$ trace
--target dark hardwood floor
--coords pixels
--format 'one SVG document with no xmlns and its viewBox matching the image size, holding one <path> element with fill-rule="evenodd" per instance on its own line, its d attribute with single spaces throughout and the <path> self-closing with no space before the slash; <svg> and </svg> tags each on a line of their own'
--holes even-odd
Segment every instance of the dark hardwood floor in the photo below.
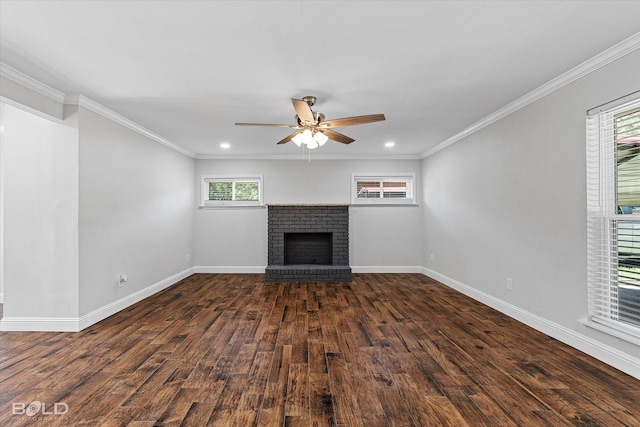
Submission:
<svg viewBox="0 0 640 427">
<path fill-rule="evenodd" d="M 640 381 L 531 329 L 420 274 L 355 274 L 352 283 L 264 283 L 262 275 L 199 274 L 191 277 L 79 333 L 0 333 L 0 426 L 42 425 L 51 426 L 366 426 L 640 426 Z"/>
</svg>

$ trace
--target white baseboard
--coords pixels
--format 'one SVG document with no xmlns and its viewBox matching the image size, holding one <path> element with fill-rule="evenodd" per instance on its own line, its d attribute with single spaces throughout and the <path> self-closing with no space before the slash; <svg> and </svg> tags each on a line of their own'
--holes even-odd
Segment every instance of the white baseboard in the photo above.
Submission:
<svg viewBox="0 0 640 427">
<path fill-rule="evenodd" d="M 194 273 L 221 274 L 264 274 L 266 266 L 194 266 Z"/>
<path fill-rule="evenodd" d="M 640 380 L 640 358 L 634 357 L 582 334 L 529 312 L 434 271 L 422 267 L 422 274 L 436 280 L 525 324 L 549 336 L 583 352 Z"/>
<path fill-rule="evenodd" d="M 104 306 L 78 318 L 56 318 L 34 317 L 3 317 L 0 321 L 0 331 L 22 331 L 63 332 L 77 332 L 90 326 L 136 303 L 172 285 L 194 273 L 194 268 L 192 267 L 160 281 L 145 288 Z"/>
<path fill-rule="evenodd" d="M 80 330 L 84 329 L 144 299 L 170 286 L 191 275 L 195 272 L 193 267 L 191 267 L 145 288 L 139 291 L 135 292 L 109 304 L 80 317 L 79 322 Z"/>
<path fill-rule="evenodd" d="M 265 273 L 265 266 L 196 266 L 194 269 L 194 273 L 204 273 L 215 274 L 219 273 L 238 274 L 244 273 L 253 274 L 261 274 Z M 422 273 L 423 271 L 421 266 L 351 266 L 352 272 L 355 273 Z"/>
<path fill-rule="evenodd" d="M 418 266 L 351 266 L 352 273 L 422 273 L 422 267 Z"/>
<path fill-rule="evenodd" d="M 79 332 L 79 318 L 57 318 L 35 317 L 3 317 L 0 321 L 0 331 L 42 332 Z"/>
</svg>

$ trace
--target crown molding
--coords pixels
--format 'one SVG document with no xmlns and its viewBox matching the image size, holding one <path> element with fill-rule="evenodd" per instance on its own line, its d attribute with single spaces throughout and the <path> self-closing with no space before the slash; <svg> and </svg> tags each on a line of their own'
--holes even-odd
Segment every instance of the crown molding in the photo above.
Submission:
<svg viewBox="0 0 640 427">
<path fill-rule="evenodd" d="M 194 159 L 196 154 L 156 134 L 121 115 L 82 95 L 67 95 L 11 67 L 4 63 L 0 62 L 0 76 L 12 81 L 24 87 L 64 105 L 77 105 L 88 109 L 112 121 L 122 125 L 165 146 L 190 157 Z"/>
<path fill-rule="evenodd" d="M 63 103 L 65 98 L 65 94 L 21 72 L 11 67 L 4 63 L 0 62 L 0 76 L 12 81 L 26 88 L 38 93 L 59 103 Z"/>
<path fill-rule="evenodd" d="M 197 157 L 194 153 L 158 135 L 125 117 L 84 96 L 82 95 L 66 95 L 64 102 L 65 105 L 76 105 L 87 109 L 136 132 L 165 146 L 193 158 Z"/>
<path fill-rule="evenodd" d="M 495 122 L 583 77 L 640 48 L 640 31 L 628 38 L 564 73 L 550 81 L 466 128 L 457 134 L 421 154 L 420 158 L 426 158 Z"/>
<path fill-rule="evenodd" d="M 234 155 L 196 154 L 195 159 L 200 160 L 293 160 L 302 161 L 333 160 L 420 160 L 422 157 L 416 154 L 398 155 L 375 155 L 371 154 L 353 155 L 325 155 L 313 153 L 310 158 L 307 154 L 303 155 L 262 155 L 258 154 Z"/>
</svg>

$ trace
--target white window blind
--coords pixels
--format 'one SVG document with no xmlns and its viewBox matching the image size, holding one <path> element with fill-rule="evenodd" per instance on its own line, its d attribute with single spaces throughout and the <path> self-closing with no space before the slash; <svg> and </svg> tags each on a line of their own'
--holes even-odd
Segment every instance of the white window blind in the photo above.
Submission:
<svg viewBox="0 0 640 427">
<path fill-rule="evenodd" d="M 640 337 L 640 98 L 621 105 L 597 112 L 587 118 L 587 173 L 588 235 L 588 294 L 590 320 L 636 337 Z"/>
<path fill-rule="evenodd" d="M 415 183 L 414 175 L 369 175 L 366 174 L 362 175 L 353 175 L 352 188 L 352 202 L 356 204 L 374 204 L 378 203 L 385 204 L 415 204 Z"/>
</svg>

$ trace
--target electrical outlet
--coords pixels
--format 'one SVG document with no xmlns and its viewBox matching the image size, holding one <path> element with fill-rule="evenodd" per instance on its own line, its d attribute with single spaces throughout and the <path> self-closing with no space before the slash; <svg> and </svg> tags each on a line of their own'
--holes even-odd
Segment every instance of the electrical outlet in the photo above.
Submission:
<svg viewBox="0 0 640 427">
<path fill-rule="evenodd" d="M 434 254 L 430 254 L 429 260 L 432 262 L 434 261 Z"/>
<path fill-rule="evenodd" d="M 187 253 L 186 256 L 186 262 L 189 262 L 190 260 L 190 254 Z"/>
<path fill-rule="evenodd" d="M 507 290 L 512 291 L 513 289 L 513 282 L 511 278 L 507 278 L 507 286 L 506 284 Z"/>
<path fill-rule="evenodd" d="M 127 282 L 128 278 L 126 274 L 125 273 L 121 273 L 118 277 L 118 287 L 120 287 L 124 286 L 124 283 Z"/>
</svg>

